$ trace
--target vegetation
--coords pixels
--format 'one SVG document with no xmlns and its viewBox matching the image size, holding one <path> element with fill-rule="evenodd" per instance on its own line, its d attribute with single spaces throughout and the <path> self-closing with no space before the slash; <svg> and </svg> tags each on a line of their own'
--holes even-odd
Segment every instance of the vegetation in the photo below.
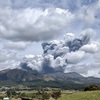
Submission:
<svg viewBox="0 0 100 100">
<path fill-rule="evenodd" d="M 0 95 L 0 100 L 2 100 L 3 99 L 3 95 Z"/>
<path fill-rule="evenodd" d="M 12 100 L 55 100 L 53 99 L 58 100 L 100 100 L 100 90 L 96 91 L 65 91 L 67 90 L 58 91 L 57 89 L 53 89 L 52 91 L 52 89 L 48 91 L 44 90 L 42 90 L 36 91 L 38 90 L 32 91 L 26 91 L 20 94 L 19 93 L 19 97 L 13 96 L 12 95 Z M 4 94 L 0 94 L 0 100 L 4 97 Z"/>
<path fill-rule="evenodd" d="M 42 81 L 38 80 L 40 81 L 31 82 L 27 82 L 21 83 L 25 86 L 27 86 L 34 89 L 38 89 L 38 87 L 41 87 L 39 86 L 46 88 L 46 87 L 55 88 L 59 88 L 63 89 L 67 90 L 65 89 L 70 90 L 83 90 L 84 89 L 86 85 L 84 84 L 76 83 L 69 81 L 70 82 L 58 81 L 44 81 L 40 80 Z"/>
<path fill-rule="evenodd" d="M 94 85 L 90 85 L 86 87 L 85 87 L 84 91 L 91 91 L 96 90 L 100 90 L 100 86 Z"/>
<path fill-rule="evenodd" d="M 55 91 L 51 94 L 52 98 L 54 98 L 56 100 L 60 97 L 61 97 L 61 91 Z"/>
<path fill-rule="evenodd" d="M 29 99 L 30 100 L 34 98 L 36 99 L 43 100 L 49 100 L 50 98 L 50 93 L 48 93 L 42 89 L 34 92 L 25 92 L 20 95 L 20 98 L 21 96 L 22 100 Z"/>
<path fill-rule="evenodd" d="M 89 91 L 85 92 L 77 92 L 69 94 L 63 94 L 61 98 L 58 100 L 100 100 L 100 91 Z"/>
<path fill-rule="evenodd" d="M 12 98 L 12 100 L 55 100 L 53 99 L 58 100 L 99 100 L 100 96 L 99 93 L 100 95 L 100 91 L 96 91 L 99 90 L 100 90 L 100 86 L 94 85 L 89 85 L 85 87 L 84 90 L 85 91 L 78 91 L 80 90 L 76 91 L 77 90 L 71 91 L 72 90 L 67 91 L 61 88 L 48 88 L 38 87 L 38 89 L 34 90 L 29 90 L 29 88 L 26 89 L 28 90 L 19 90 L 18 87 L 15 87 L 16 88 L 12 87 L 12 89 L 7 90 L 6 95 L 7 96 L 10 98 Z M 0 98 L 2 99 L 3 98 L 2 94 Z M 19 87 L 23 87 L 24 86 L 19 86 Z"/>
<path fill-rule="evenodd" d="M 73 90 L 71 89 L 76 90 L 83 90 L 84 89 L 86 85 L 84 84 L 76 83 L 69 81 L 70 82 L 58 81 L 49 81 L 37 80 L 30 82 L 18 82 L 16 83 L 12 81 L 8 80 L 4 81 L 0 81 L 0 85 L 2 86 L 6 86 L 9 87 L 21 85 L 26 86 L 32 89 L 38 89 L 38 87 L 41 87 L 39 86 L 46 88 L 46 87 L 55 88 L 59 88 L 67 90 L 65 89 L 69 90 Z"/>
<path fill-rule="evenodd" d="M 17 95 L 16 91 L 14 89 L 10 89 L 7 91 L 7 95 L 8 97 L 15 96 Z"/>
<path fill-rule="evenodd" d="M 42 100 L 49 100 L 50 98 L 50 94 L 46 92 L 47 93 L 42 94 Z"/>
<path fill-rule="evenodd" d="M 87 78 L 82 76 L 79 74 L 74 72 L 68 73 L 57 72 L 55 73 L 46 73 L 48 74 L 39 73 L 36 71 L 27 71 L 20 69 L 14 69 L 5 71 L 4 70 L 3 74 L 1 70 L 0 75 L 0 87 L 4 87 L 9 86 L 9 87 L 21 85 L 28 87 L 32 89 L 38 89 L 39 86 L 46 88 L 47 87 L 54 88 L 58 88 L 70 90 L 84 90 L 85 87 L 90 84 L 96 84 L 100 85 L 100 79 L 98 78 L 91 77 L 87 77 Z M 19 88 L 19 90 L 23 90 L 21 89 Z"/>
<path fill-rule="evenodd" d="M 24 92 L 20 94 L 20 97 L 23 98 L 25 97 L 30 98 L 35 98 L 35 93 L 26 93 Z"/>
<path fill-rule="evenodd" d="M 32 92 L 24 92 L 20 94 L 20 98 L 23 100 L 29 99 L 29 100 L 33 99 L 40 100 L 49 100 L 51 97 L 55 99 L 56 100 L 61 96 L 61 91 L 55 90 L 56 91 L 52 90 L 54 91 L 49 90 L 51 91 L 47 91 L 44 89 L 39 89 L 39 90 Z"/>
</svg>

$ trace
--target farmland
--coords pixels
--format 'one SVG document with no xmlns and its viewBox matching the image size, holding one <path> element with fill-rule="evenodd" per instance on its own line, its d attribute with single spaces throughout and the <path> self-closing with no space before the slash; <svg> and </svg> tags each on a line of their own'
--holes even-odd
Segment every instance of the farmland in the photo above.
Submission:
<svg viewBox="0 0 100 100">
<path fill-rule="evenodd" d="M 65 90 L 61 92 L 61 97 L 56 100 L 100 100 L 100 91 L 89 91 L 83 92 L 85 91 L 71 91 Z M 25 92 L 26 94 L 31 95 L 35 93 L 36 93 L 36 91 L 32 91 L 30 92 Z M 20 96 L 19 98 L 13 97 L 12 100 L 21 100 Z M 50 99 L 46 99 L 49 100 L 54 100 L 51 96 Z M 33 100 L 40 100 L 37 98 L 33 98 Z M 48 93 L 51 93 L 53 91 L 48 91 Z M 44 100 L 45 100 L 45 99 L 44 98 Z"/>
<path fill-rule="evenodd" d="M 62 94 L 61 98 L 57 99 L 60 100 L 100 100 L 100 91 L 89 91 L 87 92 L 76 92 L 71 94 L 65 93 L 67 94 Z"/>
</svg>

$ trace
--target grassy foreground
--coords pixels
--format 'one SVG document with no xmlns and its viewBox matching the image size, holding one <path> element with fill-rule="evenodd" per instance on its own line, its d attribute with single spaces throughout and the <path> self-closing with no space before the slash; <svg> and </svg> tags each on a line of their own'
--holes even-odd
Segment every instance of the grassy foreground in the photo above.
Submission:
<svg viewBox="0 0 100 100">
<path fill-rule="evenodd" d="M 73 91 L 75 92 L 71 91 L 64 91 L 63 90 L 62 95 L 58 100 L 100 100 L 100 91 L 93 91 L 81 92 L 77 92 Z M 21 98 L 15 98 L 17 99 L 13 98 L 11 99 L 14 100 L 21 100 Z M 40 100 L 35 98 L 34 98 L 33 100 Z M 55 100 L 52 98 L 48 99 L 51 100 Z M 0 98 L 0 100 L 1 100 L 1 99 Z"/>
<path fill-rule="evenodd" d="M 57 99 L 60 100 L 100 100 L 100 91 L 89 91 L 87 92 L 77 92 L 70 94 L 63 94 L 61 98 Z"/>
</svg>

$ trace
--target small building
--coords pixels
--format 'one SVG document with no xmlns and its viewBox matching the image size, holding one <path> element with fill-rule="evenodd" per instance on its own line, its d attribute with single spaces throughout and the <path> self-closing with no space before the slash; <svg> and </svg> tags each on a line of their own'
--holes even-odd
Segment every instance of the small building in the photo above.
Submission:
<svg viewBox="0 0 100 100">
<path fill-rule="evenodd" d="M 7 97 L 4 97 L 3 100 L 11 100 Z"/>
</svg>

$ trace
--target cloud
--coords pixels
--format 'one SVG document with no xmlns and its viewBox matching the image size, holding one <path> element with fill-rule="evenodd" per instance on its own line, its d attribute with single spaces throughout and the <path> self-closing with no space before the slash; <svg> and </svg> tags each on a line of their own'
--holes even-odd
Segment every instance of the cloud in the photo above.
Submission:
<svg viewBox="0 0 100 100">
<path fill-rule="evenodd" d="M 66 10 L 59 8 L 48 8 L 44 10 L 39 8 L 32 8 L 20 9 L 16 10 L 8 8 L 0 8 L 0 37 L 6 39 L 14 41 L 41 41 L 48 40 L 56 36 L 60 35 L 60 32 L 73 20 L 74 16 L 72 13 L 67 10 Z"/>
<path fill-rule="evenodd" d="M 65 45 L 65 42 L 61 40 L 62 41 L 58 40 L 52 40 L 54 41 L 46 42 L 42 43 L 42 47 L 44 52 L 44 54 L 50 54 L 54 56 L 54 58 L 58 58 L 56 57 L 61 56 L 65 54 L 67 54 L 65 53 L 69 51 L 69 48 L 63 45 Z"/>
<path fill-rule="evenodd" d="M 3 49 L 1 50 L 0 51 L 0 70 L 9 69 L 19 68 L 18 67 L 19 63 L 20 65 L 20 61 L 16 56 L 16 52 L 13 52 Z"/>
<path fill-rule="evenodd" d="M 68 41 L 73 41 L 76 37 L 75 38 L 75 34 L 71 33 L 66 33 L 68 34 L 64 35 L 64 40 L 70 42 Z"/>
<path fill-rule="evenodd" d="M 3 48 L 7 49 L 16 50 L 25 50 L 27 47 L 28 46 L 31 44 L 28 42 L 14 42 L 8 41 L 10 42 L 4 43 L 3 47 L 4 46 Z"/>
<path fill-rule="evenodd" d="M 5 0 L 0 0 L 0 7 L 2 8 L 6 7 L 10 7 L 11 5 L 11 0 L 6 0 L 6 2 L 3 1 Z"/>
<path fill-rule="evenodd" d="M 53 38 L 62 34 L 63 32 L 68 31 L 72 32 L 72 31 L 76 32 L 84 29 L 90 28 L 94 28 L 94 24 L 96 25 L 95 27 L 98 26 L 98 21 L 99 13 L 98 15 L 99 9 L 99 4 L 98 0 L 94 1 L 84 0 L 86 1 L 80 0 L 81 1 L 77 0 L 76 1 L 75 3 L 73 0 L 59 0 L 59 3 L 58 0 L 51 1 L 47 0 L 48 1 L 42 0 L 34 0 L 34 4 L 32 0 L 28 1 L 24 0 L 11 0 L 7 0 L 7 3 L 4 3 L 3 0 L 0 1 L 2 5 L 0 8 L 0 37 L 6 39 L 14 41 L 42 41 L 49 40 Z M 3 8 L 1 7 L 3 6 L 4 6 Z M 44 6 L 45 4 L 45 8 Z"/>
<path fill-rule="evenodd" d="M 56 59 L 54 59 L 53 55 L 48 54 L 48 55 L 43 56 L 41 55 L 33 56 L 35 55 L 28 55 L 22 60 L 24 61 L 20 63 L 20 67 L 23 69 L 34 70 L 38 71 L 42 73 L 53 73 L 57 71 L 59 71 L 63 72 L 64 71 L 64 67 L 66 66 L 63 66 L 67 64 L 66 63 L 61 57 L 59 57 Z"/>
<path fill-rule="evenodd" d="M 75 64 L 81 61 L 82 61 L 83 57 L 84 59 L 85 53 L 86 52 L 81 51 L 77 51 L 75 52 L 67 53 L 66 56 L 69 64 L 72 63 L 70 64 Z"/>
<path fill-rule="evenodd" d="M 44 73 L 60 71 L 60 72 L 69 71 L 75 71 L 87 76 L 93 75 L 95 76 L 99 76 L 100 71 L 98 65 L 99 67 L 99 57 L 100 44 L 98 40 L 96 39 L 100 37 L 99 33 L 100 23 L 100 0 L 33 0 L 6 0 L 6 2 L 3 1 L 5 0 L 0 0 L 0 38 L 1 42 L 0 44 L 0 48 L 3 48 L 3 51 L 0 54 L 1 55 L 0 62 L 1 69 L 8 68 L 12 67 L 10 68 L 21 67 L 30 70 L 36 70 L 40 72 L 40 71 Z M 32 54 L 32 52 L 42 52 L 39 48 L 37 44 L 41 42 L 43 42 L 42 45 L 43 50 L 43 54 L 41 55 L 33 56 L 28 53 Z M 52 39 L 64 35 L 66 33 L 68 33 L 64 36 L 64 40 L 50 40 Z M 24 57 L 22 61 L 21 56 L 27 55 L 29 55 L 25 57 Z M 95 38 L 92 36 L 96 33 L 95 32 L 97 33 Z M 17 49 L 17 54 L 13 55 L 16 50 Z M 33 46 L 34 42 L 38 42 L 35 45 L 34 44 Z M 38 50 L 34 48 L 38 47 Z M 7 49 L 5 53 L 4 49 Z M 8 48 L 10 52 L 8 52 Z M 94 70 L 95 72 L 92 71 Z M 94 73 L 96 72 L 97 74 Z"/>
<path fill-rule="evenodd" d="M 80 0 L 81 1 L 77 0 L 76 1 L 75 3 L 74 0 L 58 0 L 51 1 L 49 0 L 34 0 L 34 3 L 32 0 L 26 1 L 28 0 L 7 0 L 7 2 L 5 2 L 2 0 L 0 2 L 0 25 L 0 37 L 6 39 L 8 39 L 14 41 L 42 41 L 49 40 L 54 37 L 61 35 L 62 33 L 66 31 L 70 32 L 74 31 L 75 32 L 80 31 L 84 29 L 91 28 L 95 29 L 95 28 L 99 29 L 99 7 L 99 1 L 97 0 L 84 0 L 86 1 Z"/>
<path fill-rule="evenodd" d="M 69 31 L 67 32 L 72 32 L 77 33 L 78 31 L 78 33 L 89 28 L 91 28 L 95 30 L 97 32 L 99 32 L 99 27 L 100 19 L 99 21 L 100 15 L 100 4 L 99 0 L 77 0 L 77 3 L 75 4 L 73 3 L 72 5 L 76 5 L 76 9 L 74 10 L 70 10 L 75 16 L 74 21 L 71 23 L 70 24 L 67 30 Z M 100 34 L 96 35 L 99 36 L 99 35 Z"/>
<path fill-rule="evenodd" d="M 6 62 L 7 60 L 14 59 L 16 57 L 16 53 L 13 53 L 9 51 L 7 51 L 3 49 L 1 50 L 0 51 L 0 62 Z"/>
<path fill-rule="evenodd" d="M 20 70 L 19 63 L 20 65 L 20 61 L 13 59 L 15 60 L 9 59 L 11 60 L 7 60 L 4 62 L 0 62 L 0 72 L 1 70 L 12 69 L 19 68 Z"/>
<path fill-rule="evenodd" d="M 99 46 L 95 43 L 91 43 L 93 44 L 88 44 L 81 47 L 80 50 L 82 50 L 88 53 L 94 53 L 98 52 L 99 48 Z"/>
<path fill-rule="evenodd" d="M 23 62 L 21 62 L 21 66 L 20 64 L 21 68 L 25 69 L 23 68 L 28 68 L 26 67 L 33 69 L 31 70 L 36 70 L 40 72 L 42 69 L 42 65 L 41 67 L 43 59 L 42 55 L 36 55 L 38 56 L 30 55 L 26 55 L 23 60 Z"/>
<path fill-rule="evenodd" d="M 79 3 L 84 1 L 80 0 L 80 2 L 79 1 L 77 0 L 76 1 L 75 3 L 74 0 L 34 0 L 34 3 L 33 0 L 27 0 L 29 1 L 25 0 L 16 0 L 18 1 L 14 0 L 8 0 L 5 2 L 2 0 L 0 2 L 0 7 L 13 7 L 15 9 L 23 8 L 32 7 L 32 8 L 39 7 L 45 8 L 48 7 L 53 7 L 51 6 L 56 7 L 58 7 L 66 9 L 70 8 L 68 9 L 73 9 L 74 11 L 74 7 L 76 10 L 79 5 Z"/>
<path fill-rule="evenodd" d="M 85 1 L 81 0 L 75 0 L 75 3 L 74 0 L 34 0 L 34 3 L 33 0 L 27 0 L 29 1 L 25 0 L 16 0 L 18 1 L 14 0 L 6 0 L 6 2 L 5 2 L 2 0 L 0 0 L 0 7 L 11 7 L 15 9 L 24 8 L 33 7 L 31 8 L 40 7 L 45 8 L 49 7 L 53 7 L 51 6 L 55 7 L 64 8 L 65 9 L 69 9 L 73 11 L 74 10 L 76 10 L 80 7 L 86 5 L 92 5 L 98 2 L 100 0 L 83 0 Z"/>
<path fill-rule="evenodd" d="M 80 64 L 68 65 L 65 70 L 65 74 L 67 72 L 71 72 L 71 71 L 79 73 L 84 76 L 87 77 L 91 76 L 98 77 L 100 78 L 100 67 L 99 69 L 100 63 L 97 63 L 91 62 L 91 64 L 81 63 Z"/>
<path fill-rule="evenodd" d="M 75 51 L 79 50 L 82 46 L 89 43 L 90 41 L 91 36 L 95 33 L 94 32 L 92 29 L 88 29 L 84 31 L 79 35 L 81 36 L 74 37 L 76 36 L 71 33 L 69 35 L 69 32 L 66 36 L 65 34 L 65 40 L 67 40 L 65 44 L 67 46 L 68 46 L 70 51 Z"/>
<path fill-rule="evenodd" d="M 87 62 L 88 60 L 88 62 L 93 59 L 94 54 L 95 53 L 97 53 L 97 51 L 95 47 L 93 51 L 92 49 L 91 52 L 95 52 L 89 54 L 89 49 L 94 47 L 95 46 L 97 45 L 93 45 L 92 40 L 91 42 L 91 37 L 94 32 L 95 31 L 90 31 L 90 28 L 88 32 L 88 30 L 84 31 L 78 36 L 74 35 L 76 34 L 70 33 L 69 33 L 64 36 L 64 40 L 53 40 L 48 42 L 44 42 L 43 41 L 42 46 L 44 53 L 43 51 L 43 55 L 33 56 L 32 55 L 28 56 L 24 59 L 23 58 L 23 62 L 21 63 L 21 67 L 22 68 L 24 68 L 25 65 L 25 69 L 26 68 L 31 68 L 32 70 L 36 70 L 43 73 L 50 73 L 59 72 L 63 72 L 67 70 L 67 71 L 71 71 L 71 69 L 74 69 L 73 65 L 77 65 L 83 62 Z M 77 71 L 77 72 L 81 73 L 81 71 L 76 69 L 78 68 L 78 67 L 74 70 L 72 71 Z M 23 67 L 22 64 L 24 61 L 24 65 Z M 85 48 L 87 47 L 85 46 L 91 46 L 89 47 Z M 73 48 L 75 49 L 72 49 Z M 69 67 L 70 66 L 72 67 Z"/>
<path fill-rule="evenodd" d="M 100 61 L 100 49 L 99 52 L 95 53 L 94 58 L 96 63 L 99 63 Z M 100 46 L 99 45 L 99 47 L 100 47 Z"/>
</svg>

